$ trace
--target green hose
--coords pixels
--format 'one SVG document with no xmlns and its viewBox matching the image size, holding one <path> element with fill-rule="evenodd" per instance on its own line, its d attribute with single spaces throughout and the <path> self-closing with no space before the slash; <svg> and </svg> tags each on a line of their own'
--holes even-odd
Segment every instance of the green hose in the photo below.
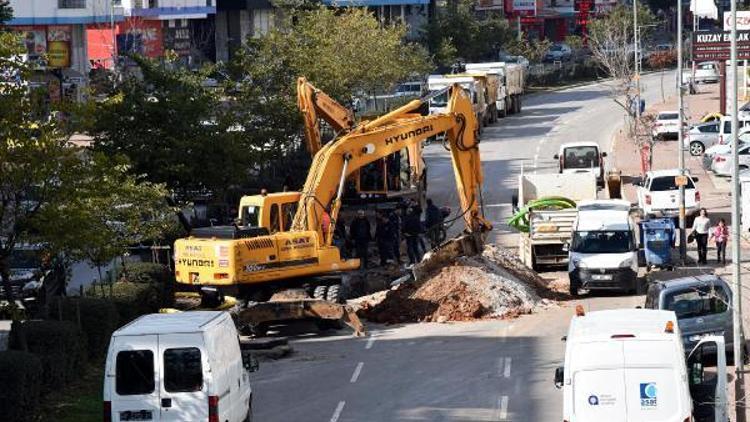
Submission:
<svg viewBox="0 0 750 422">
<path fill-rule="evenodd" d="M 577 207 L 575 201 L 569 199 L 564 197 L 550 196 L 552 197 L 544 197 L 530 201 L 521 209 L 512 216 L 508 221 L 508 225 L 522 232 L 529 232 L 529 214 L 531 210 L 556 210 L 573 208 Z"/>
</svg>

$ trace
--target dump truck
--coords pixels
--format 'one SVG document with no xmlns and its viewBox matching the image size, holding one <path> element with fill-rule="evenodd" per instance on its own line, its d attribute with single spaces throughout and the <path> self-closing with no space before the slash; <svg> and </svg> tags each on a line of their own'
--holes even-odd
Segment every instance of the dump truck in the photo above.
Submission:
<svg viewBox="0 0 750 422">
<path fill-rule="evenodd" d="M 536 270 L 545 267 L 566 265 L 568 261 L 568 252 L 565 246 L 570 242 L 572 235 L 572 228 L 577 216 L 575 204 L 583 200 L 596 199 L 597 192 L 596 177 L 590 173 L 556 174 L 529 174 L 521 173 L 518 179 L 518 196 L 513 200 L 517 213 L 526 213 L 524 219 L 527 223 L 519 232 L 519 256 L 525 265 Z"/>
<path fill-rule="evenodd" d="M 428 91 L 430 92 L 429 109 L 430 114 L 439 114 L 445 111 L 448 104 L 448 98 L 446 88 L 456 84 L 460 85 L 466 91 L 470 98 L 475 118 L 478 123 L 477 130 L 481 133 L 481 128 L 486 125 L 487 106 L 484 85 L 471 75 L 430 75 L 428 78 Z M 439 95 L 433 95 L 439 92 L 443 93 Z"/>
<path fill-rule="evenodd" d="M 484 72 L 498 75 L 499 82 L 497 87 L 496 102 L 499 117 L 505 117 L 506 115 L 520 112 L 522 107 L 522 97 L 524 92 L 525 80 L 525 68 L 521 65 L 511 63 L 499 62 L 490 62 L 486 63 L 470 63 L 466 65 L 466 73 L 477 73 Z"/>
<path fill-rule="evenodd" d="M 343 259 L 340 251 L 333 243 L 333 233 L 340 209 L 346 180 L 353 172 L 373 162 L 440 133 L 446 133 L 446 145 L 450 152 L 460 204 L 458 214 L 465 222 L 464 233 L 440 246 L 457 254 L 473 254 L 479 252 L 485 235 L 493 226 L 483 217 L 481 189 L 483 178 L 476 131 L 478 126 L 470 96 L 460 85 L 456 84 L 432 95 L 448 95 L 448 104 L 445 113 L 424 116 L 415 112 L 433 97 L 413 101 L 387 114 L 370 121 L 361 122 L 345 135 L 323 145 L 316 154 L 301 192 L 261 195 L 243 198 L 239 212 L 240 220 L 234 226 L 210 227 L 193 230 L 187 238 L 178 239 L 175 243 L 175 279 L 180 290 L 196 290 L 205 295 L 219 297 L 229 291 L 253 302 L 240 312 L 239 320 L 266 324 L 272 321 L 313 317 L 328 319 L 340 319 L 357 330 L 356 315 L 343 304 L 348 296 L 347 273 L 360 268 L 359 259 Z"/>
<path fill-rule="evenodd" d="M 355 171 L 347 179 L 342 201 L 349 213 L 360 209 L 371 210 L 394 209 L 404 202 L 413 201 L 424 206 L 427 188 L 426 167 L 422 153 L 423 145 L 419 143 L 410 145 Z M 306 148 L 313 157 L 323 146 L 320 120 L 325 121 L 335 133 L 334 139 L 348 134 L 355 126 L 356 122 L 353 112 L 317 88 L 302 76 L 297 80 L 298 108 L 304 120 Z"/>
</svg>

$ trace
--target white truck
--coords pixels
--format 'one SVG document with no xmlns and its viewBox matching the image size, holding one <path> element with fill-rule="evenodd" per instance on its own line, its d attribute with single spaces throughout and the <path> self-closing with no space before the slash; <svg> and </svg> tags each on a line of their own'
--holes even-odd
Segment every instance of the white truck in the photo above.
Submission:
<svg viewBox="0 0 750 422">
<path fill-rule="evenodd" d="M 465 89 L 472 99 L 473 107 L 477 121 L 483 123 L 478 125 L 480 132 L 483 125 L 486 125 L 487 119 L 487 106 L 486 89 L 480 80 L 470 75 L 430 75 L 428 78 L 428 90 L 431 95 L 454 84 L 458 84 Z M 429 102 L 429 110 L 430 114 L 442 113 L 446 112 L 449 96 L 448 91 L 431 98 Z"/>
<path fill-rule="evenodd" d="M 466 65 L 466 73 L 481 72 L 494 73 L 499 75 L 500 80 L 499 91 L 497 94 L 497 107 L 498 113 L 501 117 L 520 112 L 522 107 L 522 96 L 524 92 L 526 72 L 526 68 L 520 64 L 516 64 L 503 62 L 490 62 L 486 63 L 471 63 Z"/>
<path fill-rule="evenodd" d="M 566 143 L 561 145 L 559 151 L 553 158 L 559 161 L 559 173 L 583 173 L 588 172 L 594 174 L 597 180 L 598 186 L 603 187 L 605 183 L 604 178 L 604 174 L 605 166 L 604 159 L 607 155 L 606 152 L 601 152 L 599 146 L 596 142 L 574 142 L 572 143 Z"/>
<path fill-rule="evenodd" d="M 565 247 L 570 242 L 572 235 L 572 229 L 578 213 L 574 207 L 564 209 L 528 209 L 528 231 L 519 233 L 519 256 L 526 266 L 535 269 L 545 266 L 561 266 L 568 264 L 568 253 Z M 518 194 L 514 201 L 514 205 L 517 210 L 523 210 L 531 201 L 551 197 L 563 197 L 576 202 L 595 199 L 597 194 L 596 178 L 590 173 L 552 174 L 527 174 L 523 173 L 519 175 Z"/>
<path fill-rule="evenodd" d="M 144 315 L 114 332 L 111 338 L 105 368 L 103 396 L 104 402 L 104 420 L 109 422 L 132 421 L 210 421 L 243 422 L 252 420 L 252 392 L 249 373 L 257 370 L 257 362 L 249 355 L 243 355 L 235 325 L 229 313 L 214 311 L 193 311 L 181 313 Z"/>
<path fill-rule="evenodd" d="M 644 309 L 618 309 L 585 313 L 582 305 L 578 305 L 567 334 L 564 366 L 556 369 L 554 378 L 556 387 L 563 390 L 563 411 L 562 420 L 570 422 L 590 421 L 653 422 L 708 420 L 715 422 L 728 422 L 726 386 L 726 357 L 723 353 L 716 354 L 716 370 L 706 370 L 706 364 L 711 362 L 710 350 L 724 350 L 724 337 L 712 335 L 703 337 L 686 357 L 676 316 L 673 311 Z"/>
</svg>

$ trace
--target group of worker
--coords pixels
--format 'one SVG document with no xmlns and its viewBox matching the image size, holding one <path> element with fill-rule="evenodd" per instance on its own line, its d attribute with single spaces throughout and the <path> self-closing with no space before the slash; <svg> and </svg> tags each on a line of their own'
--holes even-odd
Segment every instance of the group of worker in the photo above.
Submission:
<svg viewBox="0 0 750 422">
<path fill-rule="evenodd" d="M 371 224 L 364 210 L 359 210 L 354 218 L 347 227 L 346 221 L 341 217 L 336 221 L 333 242 L 341 251 L 344 257 L 352 256 L 360 259 L 362 268 L 366 270 L 369 266 L 369 253 L 371 242 L 375 242 L 381 267 L 392 263 L 401 265 L 401 244 L 405 241 L 409 265 L 411 266 L 421 261 L 427 250 L 423 236 L 427 232 L 432 247 L 436 246 L 439 242 L 440 233 L 443 229 L 444 218 L 443 212 L 428 198 L 424 223 L 421 217 L 423 212 L 422 207 L 413 201 L 393 210 L 381 211 L 376 212 L 374 236 Z"/>
</svg>

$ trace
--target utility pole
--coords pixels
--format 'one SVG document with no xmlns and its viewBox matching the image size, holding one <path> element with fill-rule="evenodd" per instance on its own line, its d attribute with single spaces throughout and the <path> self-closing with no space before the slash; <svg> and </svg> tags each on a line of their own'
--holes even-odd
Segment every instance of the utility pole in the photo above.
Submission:
<svg viewBox="0 0 750 422">
<path fill-rule="evenodd" d="M 636 87 L 636 93 L 635 114 L 636 116 L 634 124 L 634 134 L 636 143 L 637 145 L 639 133 L 638 131 L 641 114 L 640 107 L 640 97 L 641 93 L 639 63 L 639 34 L 637 22 L 637 0 L 633 0 L 633 19 L 634 41 L 634 68 Z"/>
<path fill-rule="evenodd" d="M 682 18 L 682 0 L 677 0 L 677 57 L 678 65 L 677 69 L 678 91 L 678 146 L 678 153 L 680 176 L 684 181 L 685 173 L 685 160 L 683 142 L 683 127 L 684 115 L 683 96 L 684 92 L 683 79 L 683 60 L 682 33 L 683 29 Z M 679 250 L 680 254 L 680 259 L 683 265 L 686 261 L 687 256 L 686 243 L 685 187 L 681 182 L 679 189 L 679 210 L 680 246 Z"/>
<path fill-rule="evenodd" d="M 731 213 L 732 237 L 733 317 L 733 348 L 735 367 L 735 401 L 736 421 L 741 422 L 746 422 L 744 383 L 742 320 L 742 293 L 740 277 L 740 260 L 741 256 L 740 247 L 740 204 L 738 138 L 738 87 L 737 44 L 736 11 L 736 2 L 731 1 L 731 49 L 730 58 L 732 71 L 730 101 L 732 118 L 731 122 L 732 168 L 732 209 Z"/>
</svg>

